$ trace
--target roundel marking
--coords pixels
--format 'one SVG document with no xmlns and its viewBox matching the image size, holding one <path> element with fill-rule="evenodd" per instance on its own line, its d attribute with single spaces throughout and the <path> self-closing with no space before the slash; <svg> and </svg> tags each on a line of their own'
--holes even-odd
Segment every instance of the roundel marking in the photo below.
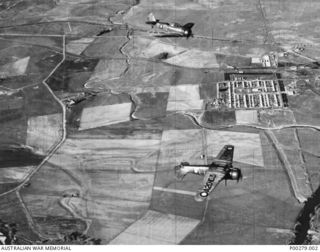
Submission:
<svg viewBox="0 0 320 252">
<path fill-rule="evenodd" d="M 206 192 L 201 192 L 200 195 L 202 197 L 207 197 L 208 193 Z"/>
</svg>

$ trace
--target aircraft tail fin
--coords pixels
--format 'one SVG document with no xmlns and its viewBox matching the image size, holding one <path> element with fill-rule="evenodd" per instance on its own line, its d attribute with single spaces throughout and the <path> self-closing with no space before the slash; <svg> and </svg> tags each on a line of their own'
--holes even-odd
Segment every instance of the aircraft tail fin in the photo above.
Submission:
<svg viewBox="0 0 320 252">
<path fill-rule="evenodd" d="M 188 23 L 184 25 L 183 28 L 183 29 L 187 31 L 187 38 L 192 37 L 193 37 L 192 28 L 194 25 L 194 23 Z"/>
<path fill-rule="evenodd" d="M 188 23 L 184 25 L 183 24 L 183 28 L 188 29 L 186 30 L 191 30 L 194 25 L 194 23 Z"/>
<path fill-rule="evenodd" d="M 150 13 L 147 18 L 146 24 L 149 24 L 154 25 L 160 21 L 156 19 L 153 13 Z"/>
</svg>

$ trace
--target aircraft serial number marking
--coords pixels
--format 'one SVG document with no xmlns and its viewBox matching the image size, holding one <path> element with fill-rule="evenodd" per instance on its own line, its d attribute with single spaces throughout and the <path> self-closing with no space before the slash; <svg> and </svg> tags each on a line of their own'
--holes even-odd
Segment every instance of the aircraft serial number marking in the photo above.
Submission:
<svg viewBox="0 0 320 252">
<path fill-rule="evenodd" d="M 290 247 L 289 245 L 289 250 L 299 251 L 301 250 L 306 251 L 304 250 L 314 251 L 318 251 L 319 246 L 317 245 L 291 245 Z"/>
</svg>

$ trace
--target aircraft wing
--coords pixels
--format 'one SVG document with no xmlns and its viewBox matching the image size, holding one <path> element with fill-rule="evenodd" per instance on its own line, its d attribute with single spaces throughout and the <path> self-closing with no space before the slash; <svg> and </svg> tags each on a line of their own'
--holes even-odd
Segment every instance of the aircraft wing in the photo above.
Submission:
<svg viewBox="0 0 320 252">
<path fill-rule="evenodd" d="M 202 187 L 197 192 L 195 198 L 195 200 L 200 202 L 205 200 L 221 181 L 224 178 L 225 174 L 226 173 L 214 171 L 207 171 L 207 172 L 204 177 Z"/>
<path fill-rule="evenodd" d="M 232 145 L 225 145 L 217 156 L 216 159 L 228 161 L 233 162 L 234 146 Z"/>
<path fill-rule="evenodd" d="M 177 33 L 175 34 L 171 34 L 167 33 L 167 34 L 154 35 L 154 37 L 165 38 L 171 38 L 182 37 L 182 35 Z"/>
<path fill-rule="evenodd" d="M 163 29 L 161 28 L 157 28 L 156 30 L 156 34 L 155 32 L 154 37 L 181 37 L 183 36 L 182 33 L 172 31 Z"/>
</svg>

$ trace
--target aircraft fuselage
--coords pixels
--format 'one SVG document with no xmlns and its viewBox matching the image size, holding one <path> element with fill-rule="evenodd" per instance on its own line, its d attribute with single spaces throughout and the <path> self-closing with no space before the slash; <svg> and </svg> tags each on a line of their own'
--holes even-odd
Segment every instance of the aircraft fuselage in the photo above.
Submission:
<svg viewBox="0 0 320 252">
<path fill-rule="evenodd" d="M 175 166 L 175 175 L 177 179 L 182 180 L 188 174 L 193 174 L 200 175 L 204 176 L 202 186 L 197 192 L 195 196 L 195 200 L 200 202 L 206 199 L 208 199 L 209 195 L 216 187 L 222 180 L 233 180 L 239 182 L 242 178 L 242 173 L 240 168 L 233 167 L 233 159 L 234 145 L 225 145 L 216 158 L 214 158 L 211 164 L 205 165 L 194 165 L 187 162 L 181 162 L 180 165 Z"/>
<path fill-rule="evenodd" d="M 166 32 L 170 32 L 175 34 L 179 34 L 181 36 L 186 36 L 188 35 L 188 31 L 182 28 L 183 27 L 178 27 L 170 24 L 168 23 L 159 22 L 155 24 L 155 27 L 159 29 L 164 30 Z"/>
<path fill-rule="evenodd" d="M 216 172 L 218 172 L 225 173 L 227 166 L 223 165 L 224 166 L 208 165 L 182 165 L 180 168 L 182 173 L 184 174 L 191 173 L 198 175 L 204 175 L 208 170 L 212 170 Z"/>
</svg>

